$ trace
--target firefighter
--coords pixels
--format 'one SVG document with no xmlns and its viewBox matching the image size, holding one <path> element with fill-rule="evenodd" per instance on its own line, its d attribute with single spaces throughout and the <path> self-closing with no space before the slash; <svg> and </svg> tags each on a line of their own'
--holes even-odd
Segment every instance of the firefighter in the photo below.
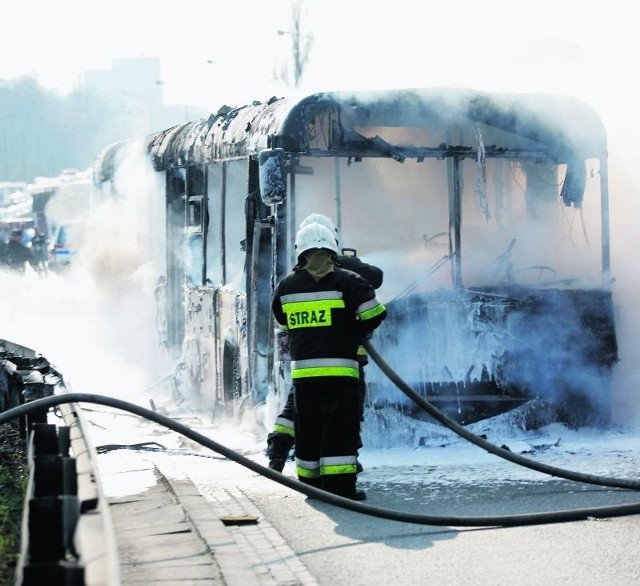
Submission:
<svg viewBox="0 0 640 586">
<path fill-rule="evenodd" d="M 369 335 L 386 318 L 386 309 L 376 296 L 373 286 L 357 274 L 336 265 L 337 247 L 335 234 L 321 224 L 315 223 L 303 227 L 295 237 L 298 262 L 290 274 L 277 285 L 272 304 L 274 319 L 283 330 L 287 330 L 291 356 L 291 373 L 295 401 L 294 428 L 296 448 L 296 468 L 298 479 L 302 482 L 354 500 L 365 500 L 366 494 L 361 490 L 356 490 L 356 461 L 359 444 L 360 415 L 358 346 L 363 337 Z"/>
<path fill-rule="evenodd" d="M 23 230 L 14 230 L 11 234 L 9 242 L 5 246 L 3 263 L 11 270 L 19 274 L 24 274 L 28 262 L 36 271 L 37 267 L 37 262 L 33 254 L 32 250 L 23 243 Z"/>
<path fill-rule="evenodd" d="M 49 240 L 42 229 L 36 228 L 35 233 L 31 240 L 31 246 L 37 265 L 39 273 L 43 276 L 48 276 Z"/>
<path fill-rule="evenodd" d="M 269 459 L 269 467 L 279 472 L 283 470 L 290 451 L 294 444 L 294 398 L 293 389 L 290 390 L 284 407 L 276 419 L 273 431 L 268 434 L 266 455 Z M 383 271 L 378 267 L 365 263 L 355 255 L 353 249 L 344 249 L 342 254 L 337 257 L 336 264 L 341 267 L 355 272 L 368 281 L 376 290 L 383 284 Z M 360 404 L 360 421 L 364 422 L 364 406 L 366 394 L 366 384 L 364 376 L 364 367 L 368 362 L 368 356 L 362 344 L 358 349 L 358 360 L 360 364 L 359 396 Z M 300 223 L 299 229 L 312 223 L 318 223 L 326 227 L 335 234 L 336 244 L 339 248 L 339 241 L 336 228 L 332 220 L 327 216 L 317 213 L 312 213 Z M 358 473 L 362 471 L 362 466 L 358 460 L 357 465 Z M 354 254 L 344 254 L 348 251 L 353 251 Z M 360 439 L 359 448 L 363 447 Z"/>
</svg>

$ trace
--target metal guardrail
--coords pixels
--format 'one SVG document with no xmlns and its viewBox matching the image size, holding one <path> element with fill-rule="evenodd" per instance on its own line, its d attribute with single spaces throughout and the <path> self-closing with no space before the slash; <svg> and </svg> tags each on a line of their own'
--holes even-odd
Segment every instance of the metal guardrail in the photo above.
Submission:
<svg viewBox="0 0 640 586">
<path fill-rule="evenodd" d="M 71 586 L 120 586 L 120 574 L 116 538 L 108 503 L 103 493 L 97 466 L 97 454 L 86 433 L 86 421 L 75 403 L 60 405 L 54 412 L 35 412 L 17 422 L 22 436 L 28 443 L 29 476 L 23 511 L 20 555 L 16 571 L 16 586 L 66 585 Z M 43 358 L 31 349 L 0 339 L 0 356 L 3 366 L 0 370 L 0 411 L 40 398 L 67 391 L 61 375 Z"/>
</svg>

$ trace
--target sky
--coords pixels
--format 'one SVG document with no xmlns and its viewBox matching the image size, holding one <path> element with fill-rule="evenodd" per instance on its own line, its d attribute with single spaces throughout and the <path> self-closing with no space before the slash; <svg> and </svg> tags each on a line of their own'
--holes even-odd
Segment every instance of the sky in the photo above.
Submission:
<svg viewBox="0 0 640 586">
<path fill-rule="evenodd" d="M 590 0 L 539 1 L 532 7 L 517 7 L 507 0 L 445 2 L 428 5 L 409 0 L 396 0 L 391 4 L 359 0 L 314 2 L 306 0 L 303 16 L 304 31 L 314 38 L 302 90 L 445 85 L 469 85 L 483 89 L 506 89 L 578 93 L 600 104 L 620 94 L 610 84 L 632 86 L 634 82 L 625 75 L 633 66 L 635 40 L 632 7 L 619 0 L 598 5 Z M 60 0 L 54 3 L 39 0 L 5 3 L 0 10 L 5 27 L 0 38 L 0 80 L 35 74 L 45 86 L 65 93 L 76 85 L 84 71 L 109 68 L 112 58 L 158 57 L 161 61 L 166 102 L 206 106 L 240 93 L 252 101 L 279 86 L 273 82 L 274 69 L 289 57 L 290 36 L 276 33 L 291 30 L 290 0 L 237 0 L 226 5 L 208 0 L 185 0 L 171 10 L 151 0 L 97 2 L 93 0 Z"/>
</svg>

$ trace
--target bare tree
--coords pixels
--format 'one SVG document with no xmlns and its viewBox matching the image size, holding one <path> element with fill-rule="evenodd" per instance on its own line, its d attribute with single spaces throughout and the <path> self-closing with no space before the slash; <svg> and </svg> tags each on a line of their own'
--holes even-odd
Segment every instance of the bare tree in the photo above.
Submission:
<svg viewBox="0 0 640 586">
<path fill-rule="evenodd" d="M 290 30 L 278 30 L 277 34 L 281 36 L 287 35 L 291 37 L 291 57 L 293 73 L 293 84 L 295 88 L 299 87 L 300 82 L 303 75 L 305 66 L 308 61 L 313 40 L 312 34 L 305 31 L 303 20 L 304 6 L 305 0 L 291 0 L 291 25 Z M 289 72 L 289 68 L 286 64 L 276 74 L 276 78 L 281 80 L 286 83 L 290 83 Z"/>
</svg>

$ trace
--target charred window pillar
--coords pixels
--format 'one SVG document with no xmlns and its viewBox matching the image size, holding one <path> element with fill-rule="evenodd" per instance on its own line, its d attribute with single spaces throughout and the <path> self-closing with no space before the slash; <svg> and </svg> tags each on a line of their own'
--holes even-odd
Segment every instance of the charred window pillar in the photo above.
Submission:
<svg viewBox="0 0 640 586">
<path fill-rule="evenodd" d="M 187 198 L 185 211 L 186 241 L 186 250 L 188 262 L 186 273 L 190 283 L 196 285 L 204 284 L 206 277 L 206 257 L 205 253 L 206 239 L 205 221 L 206 213 L 206 169 L 202 167 L 188 167 L 186 181 L 186 194 Z"/>
<path fill-rule="evenodd" d="M 186 185 L 184 169 L 175 169 L 167 172 L 166 179 L 166 214 L 167 220 L 166 229 L 167 255 L 166 259 L 167 269 L 167 308 L 179 308 L 175 311 L 171 310 L 167 318 L 168 340 L 170 348 L 179 352 L 184 334 L 185 320 L 184 292 L 185 272 L 183 249 L 184 249 L 184 222 L 186 211 Z"/>
<path fill-rule="evenodd" d="M 453 286 L 457 288 L 462 286 L 461 265 L 461 199 L 460 158 L 455 156 L 447 160 L 449 175 L 449 256 L 451 260 L 452 280 Z"/>
</svg>

